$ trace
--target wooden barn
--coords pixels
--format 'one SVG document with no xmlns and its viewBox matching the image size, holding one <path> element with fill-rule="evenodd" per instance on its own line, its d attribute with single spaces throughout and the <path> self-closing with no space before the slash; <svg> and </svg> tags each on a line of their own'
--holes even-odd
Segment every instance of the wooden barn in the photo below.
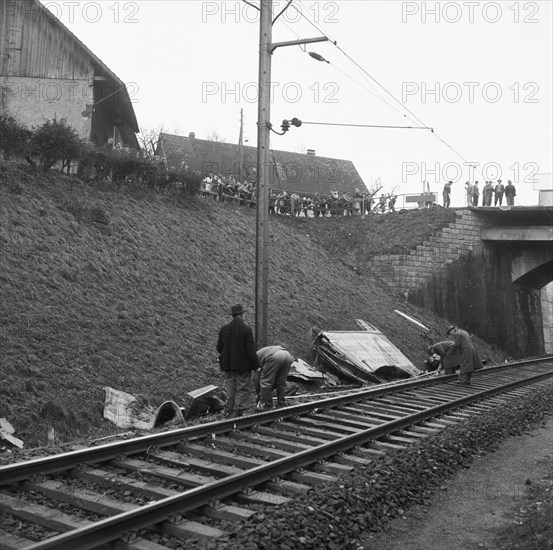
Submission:
<svg viewBox="0 0 553 550">
<path fill-rule="evenodd" d="M 113 138 L 115 144 L 131 147 L 139 147 L 136 134 L 140 131 L 126 84 L 115 74 L 44 6 L 37 0 L 0 0 L 0 111 L 13 116 L 29 127 L 40 125 L 47 119 L 65 119 L 78 133 L 80 137 L 100 145 Z"/>
<path fill-rule="evenodd" d="M 290 193 L 297 192 L 301 195 L 312 196 L 316 193 L 326 196 L 333 190 L 353 195 L 356 189 L 364 193 L 367 189 L 352 161 L 318 156 L 311 152 L 307 154 L 275 150 L 272 153 L 272 169 L 270 173 L 270 185 L 275 190 L 285 190 Z M 157 147 L 156 154 L 165 158 L 168 166 L 178 169 L 186 165 L 193 170 L 201 172 L 203 176 L 211 174 L 228 177 L 233 176 L 236 180 L 256 181 L 257 163 L 257 148 L 196 138 L 192 132 L 188 137 L 161 133 Z"/>
</svg>

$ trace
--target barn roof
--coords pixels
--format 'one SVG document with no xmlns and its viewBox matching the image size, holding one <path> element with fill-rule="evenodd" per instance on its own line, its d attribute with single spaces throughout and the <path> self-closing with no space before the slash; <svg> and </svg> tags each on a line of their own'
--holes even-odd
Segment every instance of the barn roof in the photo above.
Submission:
<svg viewBox="0 0 553 550">
<path fill-rule="evenodd" d="M 366 188 L 352 161 L 327 157 L 277 150 L 273 150 L 270 187 L 307 195 L 319 194 L 327 195 L 334 189 L 340 193 L 344 191 L 352 194 L 356 188 L 363 192 Z M 212 174 L 239 177 L 240 171 L 240 145 L 234 144 L 161 133 L 157 150 L 157 154 L 165 157 L 169 166 L 179 167 L 187 164 L 191 169 L 200 171 L 203 175 Z M 256 181 L 257 147 L 243 146 L 245 180 Z"/>
</svg>

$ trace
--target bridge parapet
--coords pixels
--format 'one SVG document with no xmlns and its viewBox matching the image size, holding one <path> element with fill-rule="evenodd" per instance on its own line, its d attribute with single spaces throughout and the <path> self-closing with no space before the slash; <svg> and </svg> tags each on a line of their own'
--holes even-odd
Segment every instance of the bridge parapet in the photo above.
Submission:
<svg viewBox="0 0 553 550">
<path fill-rule="evenodd" d="M 481 236 L 482 240 L 499 241 L 553 241 L 553 227 L 539 226 L 527 226 L 523 227 L 507 226 L 496 226 L 482 229 Z"/>
</svg>

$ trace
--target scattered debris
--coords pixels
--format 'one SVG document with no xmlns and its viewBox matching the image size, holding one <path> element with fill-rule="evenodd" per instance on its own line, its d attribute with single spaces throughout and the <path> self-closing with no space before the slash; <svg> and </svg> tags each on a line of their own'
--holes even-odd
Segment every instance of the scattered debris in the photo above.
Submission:
<svg viewBox="0 0 553 550">
<path fill-rule="evenodd" d="M 412 317 L 411 317 L 404 313 L 398 310 L 394 310 L 394 314 L 395 313 L 401 316 L 417 326 L 421 328 L 427 333 L 431 330 L 430 329 Z"/>
<path fill-rule="evenodd" d="M 288 380 L 300 380 L 303 382 L 312 383 L 318 387 L 327 383 L 329 378 L 323 373 L 303 360 L 298 358 L 293 362 L 288 375 Z"/>
<path fill-rule="evenodd" d="M 103 417 L 121 428 L 132 428 L 148 430 L 166 425 L 180 423 L 184 420 L 181 408 L 176 403 L 169 401 L 162 404 L 157 410 L 148 404 L 141 401 L 129 394 L 109 387 L 103 387 L 106 393 Z"/>
<path fill-rule="evenodd" d="M 217 385 L 211 385 L 189 392 L 186 397 L 188 402 L 183 411 L 184 419 L 189 419 L 195 416 L 209 412 L 217 412 L 223 409 L 225 398 L 224 392 Z"/>
<path fill-rule="evenodd" d="M 24 445 L 23 441 L 13 435 L 15 431 L 12 425 L 4 418 L 0 418 L 0 438 L 7 441 L 12 445 L 17 447 L 21 449 Z"/>
<path fill-rule="evenodd" d="M 177 405 L 174 401 L 166 401 L 157 410 L 153 423 L 153 428 L 178 424 L 184 422 L 183 409 Z"/>
<path fill-rule="evenodd" d="M 360 384 L 389 382 L 419 376 L 422 372 L 417 368 L 377 329 L 367 324 L 367 329 L 362 331 L 321 331 L 313 343 L 312 350 L 314 361 L 319 365 L 331 371 L 340 378 Z"/>
<path fill-rule="evenodd" d="M 369 323 L 361 319 L 356 319 L 355 322 L 365 331 L 374 331 L 378 330 L 378 329 Z"/>
<path fill-rule="evenodd" d="M 398 310 L 394 310 L 394 312 L 410 322 L 415 325 L 422 329 L 421 337 L 430 344 L 433 344 L 433 339 L 430 334 L 431 330 L 419 321 L 412 317 Z"/>
</svg>

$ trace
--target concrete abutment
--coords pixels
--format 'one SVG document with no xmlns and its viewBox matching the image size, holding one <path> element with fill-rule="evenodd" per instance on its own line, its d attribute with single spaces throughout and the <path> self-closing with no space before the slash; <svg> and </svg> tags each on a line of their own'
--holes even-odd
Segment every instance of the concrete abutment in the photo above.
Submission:
<svg viewBox="0 0 553 550">
<path fill-rule="evenodd" d="M 545 242 L 522 243 L 507 241 L 481 241 L 482 229 L 490 225 L 487 220 L 471 209 L 458 210 L 456 222 L 449 225 L 408 254 L 380 256 L 369 260 L 368 265 L 374 274 L 385 280 L 393 289 L 403 294 L 408 301 L 431 311 L 444 318 L 455 322 L 489 343 L 494 344 L 516 358 L 540 355 L 551 351 L 552 292 L 546 282 L 553 280 L 553 274 L 547 275 L 547 262 L 551 253 L 551 243 Z M 534 276 L 524 276 L 528 264 L 534 271 Z"/>
</svg>

